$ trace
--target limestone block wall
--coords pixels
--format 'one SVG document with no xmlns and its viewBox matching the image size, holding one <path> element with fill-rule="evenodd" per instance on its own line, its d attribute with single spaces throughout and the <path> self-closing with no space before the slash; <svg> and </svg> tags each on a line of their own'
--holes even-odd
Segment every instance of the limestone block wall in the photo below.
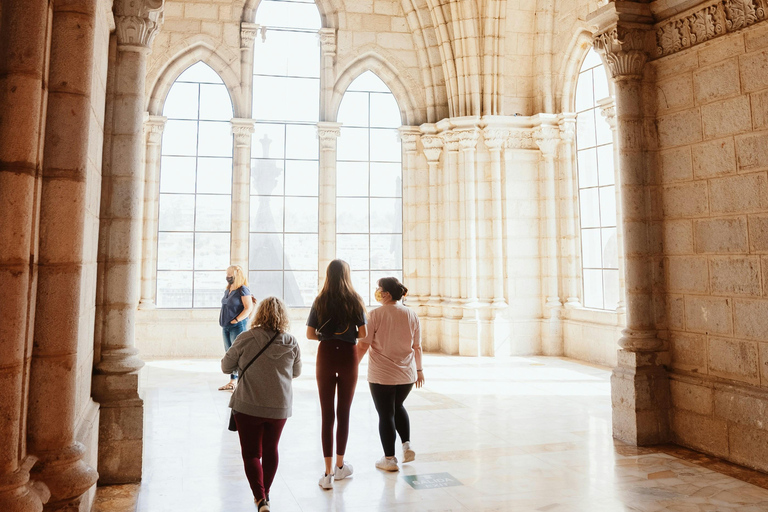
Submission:
<svg viewBox="0 0 768 512">
<path fill-rule="evenodd" d="M 504 92 L 503 96 L 504 102 L 503 114 L 512 116 L 516 114 L 523 115 L 532 115 L 543 110 L 534 110 L 534 68 L 533 70 L 536 2 L 506 2 L 506 6 L 503 45 L 503 64 L 504 68 L 503 79 Z"/>
<path fill-rule="evenodd" d="M 768 289 L 765 285 L 768 268 L 768 173 L 768 23 L 759 22 L 749 28 L 653 61 L 657 80 L 658 136 L 663 218 L 664 277 L 671 363 L 672 430 L 675 442 L 743 464 L 764 470 L 768 469 L 768 429 L 763 418 L 768 401 Z"/>
</svg>

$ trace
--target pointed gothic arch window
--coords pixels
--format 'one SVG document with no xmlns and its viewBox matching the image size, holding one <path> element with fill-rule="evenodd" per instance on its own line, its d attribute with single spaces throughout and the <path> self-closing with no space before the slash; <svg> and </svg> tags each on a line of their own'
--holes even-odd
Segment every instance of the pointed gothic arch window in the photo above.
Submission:
<svg viewBox="0 0 768 512">
<path fill-rule="evenodd" d="M 590 48 L 582 64 L 578 78 L 575 97 L 575 109 L 577 113 L 577 128 L 576 139 L 579 199 L 583 305 L 588 308 L 615 310 L 620 297 L 618 263 L 616 191 L 613 139 L 612 130 L 600 112 L 598 101 L 610 95 L 606 70 L 599 56 Z"/>
<path fill-rule="evenodd" d="M 371 71 L 366 71 L 351 83 L 344 95 L 339 108 L 337 119 L 342 125 L 337 151 L 336 256 L 350 263 L 354 283 L 357 290 L 368 304 L 375 304 L 373 293 L 379 278 L 389 276 L 402 277 L 402 152 L 398 128 L 402 125 L 400 110 L 394 96 L 384 82 Z"/>
<path fill-rule="evenodd" d="M 185 70 L 172 85 L 164 104 L 163 115 L 167 117 L 162 139 L 159 196 L 157 270 L 157 306 L 167 308 L 219 307 L 225 270 L 229 264 L 230 252 L 232 180 L 232 152 L 233 148 L 230 121 L 233 116 L 232 102 L 226 87 L 217 73 L 204 63 L 198 62 Z"/>
<path fill-rule="evenodd" d="M 258 299 L 272 295 L 283 298 L 289 306 L 309 308 L 317 292 L 318 276 L 318 246 L 319 146 L 316 133 L 316 124 L 319 120 L 320 76 L 320 51 L 317 32 L 321 27 L 320 15 L 314 2 L 291 0 L 261 0 L 254 21 L 262 27 L 254 42 L 253 117 L 256 122 L 252 141 L 250 238 L 249 243 L 249 274 L 253 292 Z"/>
</svg>

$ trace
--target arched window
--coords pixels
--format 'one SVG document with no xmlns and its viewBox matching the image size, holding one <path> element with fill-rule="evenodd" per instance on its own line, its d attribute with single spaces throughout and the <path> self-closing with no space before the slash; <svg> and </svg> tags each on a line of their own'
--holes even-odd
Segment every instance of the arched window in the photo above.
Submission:
<svg viewBox="0 0 768 512">
<path fill-rule="evenodd" d="M 167 118 L 162 139 L 159 202 L 157 274 L 157 306 L 171 308 L 218 307 L 224 285 L 224 274 L 230 260 L 232 172 L 232 153 L 233 147 L 230 121 L 233 116 L 232 103 L 226 87 L 217 73 L 204 63 L 199 62 L 191 66 L 180 75 L 171 88 L 165 102 L 163 113 Z"/>
<path fill-rule="evenodd" d="M 337 119 L 342 125 L 337 148 L 336 252 L 338 257 L 349 262 L 353 270 L 352 275 L 356 287 L 368 304 L 374 303 L 373 294 L 379 277 L 395 276 L 402 280 L 402 182 L 401 143 L 397 128 L 401 126 L 400 110 L 392 93 L 382 80 L 371 71 L 367 71 L 352 82 L 345 93 L 339 108 Z"/>
<path fill-rule="evenodd" d="M 591 48 L 581 67 L 576 88 L 575 107 L 577 114 L 577 131 L 576 135 L 582 267 L 583 303 L 585 307 L 615 311 L 619 298 L 616 189 L 612 130 L 601 114 L 597 102 L 609 96 L 608 82 L 605 68 L 599 56 Z"/>
<path fill-rule="evenodd" d="M 319 12 L 313 2 L 289 0 L 261 0 L 254 21 L 262 27 L 254 42 L 253 115 L 256 122 L 252 145 L 251 199 L 249 258 L 250 279 L 254 295 L 258 298 L 273 295 L 283 298 L 289 306 L 309 307 L 317 292 L 318 274 L 318 226 L 319 148 L 315 126 L 319 119 L 320 61 L 318 31 L 321 27 Z"/>
</svg>

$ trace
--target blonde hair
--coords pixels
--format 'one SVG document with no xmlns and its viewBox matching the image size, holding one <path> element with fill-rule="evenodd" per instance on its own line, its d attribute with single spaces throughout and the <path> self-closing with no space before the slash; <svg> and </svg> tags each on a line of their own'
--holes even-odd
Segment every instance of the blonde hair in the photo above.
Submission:
<svg viewBox="0 0 768 512">
<path fill-rule="evenodd" d="M 244 271 L 239 265 L 232 265 L 227 268 L 227 271 L 232 271 L 234 279 L 234 282 L 226 287 L 226 290 L 231 291 L 236 290 L 243 286 L 248 286 L 248 281 Z"/>
<path fill-rule="evenodd" d="M 289 327 L 289 319 L 287 307 L 279 298 L 271 296 L 262 300 L 259 304 L 250 324 L 250 329 L 260 328 L 277 331 L 283 333 L 287 331 Z"/>
</svg>

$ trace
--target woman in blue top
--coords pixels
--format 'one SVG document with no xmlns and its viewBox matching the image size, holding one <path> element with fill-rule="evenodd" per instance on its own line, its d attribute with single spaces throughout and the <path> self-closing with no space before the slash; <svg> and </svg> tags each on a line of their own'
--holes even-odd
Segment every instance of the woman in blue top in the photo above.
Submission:
<svg viewBox="0 0 768 512">
<path fill-rule="evenodd" d="M 221 302 L 221 306 L 219 322 L 222 328 L 225 353 L 230 348 L 239 334 L 245 331 L 248 318 L 253 306 L 253 300 L 245 274 L 240 266 L 234 265 L 227 268 L 227 279 L 228 284 Z M 234 390 L 237 376 L 234 372 L 230 377 L 230 382 L 219 388 L 219 390 Z"/>
</svg>

